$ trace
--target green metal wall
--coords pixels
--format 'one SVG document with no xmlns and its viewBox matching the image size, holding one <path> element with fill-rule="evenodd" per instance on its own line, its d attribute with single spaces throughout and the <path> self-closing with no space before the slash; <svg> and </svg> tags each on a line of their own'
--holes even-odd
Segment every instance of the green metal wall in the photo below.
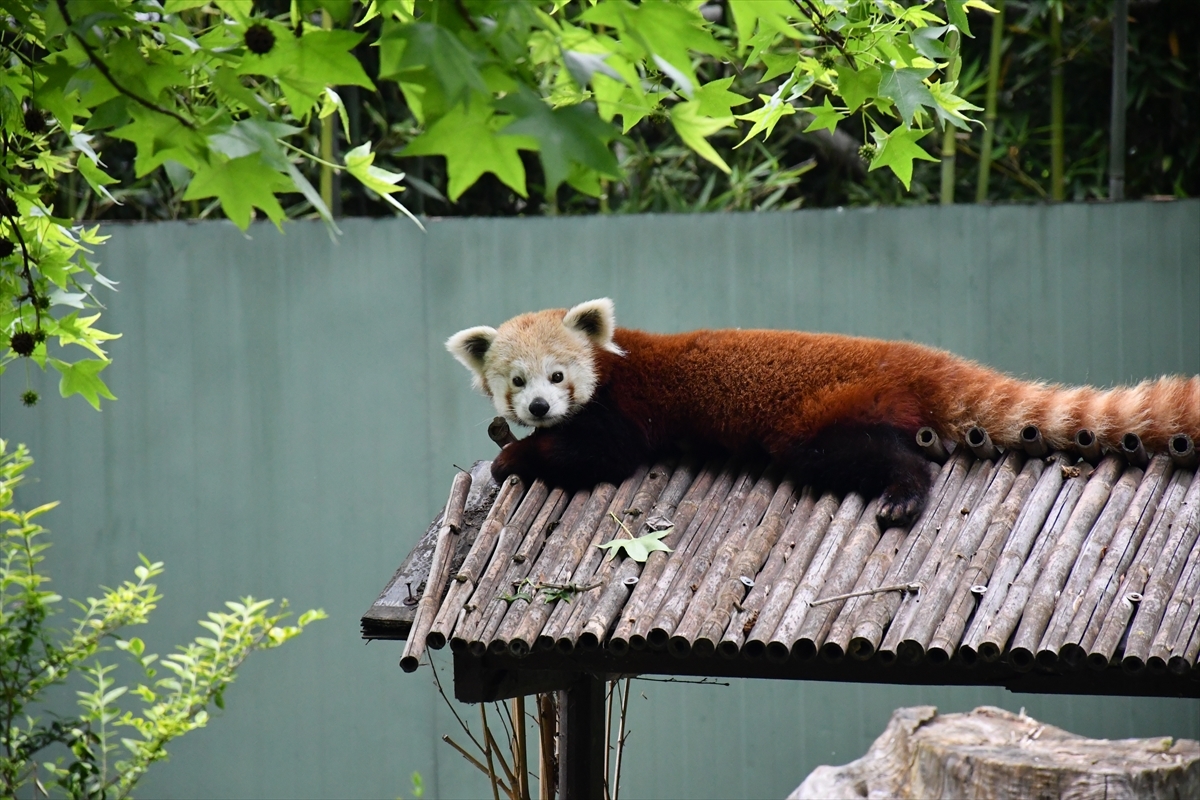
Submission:
<svg viewBox="0 0 1200 800">
<path fill-rule="evenodd" d="M 121 292 L 107 295 L 104 328 L 121 332 L 107 376 L 119 399 L 98 414 L 78 398 L 58 400 L 53 376 L 31 375 L 45 401 L 32 410 L 17 402 L 27 376 L 18 363 L 0 379 L 0 436 L 29 443 L 37 460 L 21 502 L 65 501 L 47 520 L 58 541 L 49 559 L 59 592 L 76 597 L 129 575 L 139 551 L 167 563 L 161 607 L 145 636 L 158 653 L 200 632 L 194 621 L 226 599 L 247 593 L 291 599 L 294 607 L 323 606 L 332 616 L 292 645 L 249 662 L 210 726 L 181 740 L 142 785 L 144 797 L 391 797 L 410 794 L 408 775 L 419 769 L 431 797 L 481 797 L 486 785 L 439 737 L 457 728 L 435 693 L 427 670 L 404 676 L 397 667 L 400 645 L 359 641 L 358 620 L 443 500 L 455 467 L 494 452 L 484 430 L 492 412 L 440 343 L 463 326 L 498 323 L 514 313 L 610 295 L 622 324 L 661 331 L 720 326 L 799 328 L 912 339 L 938 345 L 1021 375 L 1104 385 L 1169 372 L 1200 373 L 1200 201 L 1186 203 L 833 210 L 779 214 L 433 221 L 425 235 L 404 221 L 345 220 L 336 244 L 318 223 L 254 227 L 248 237 L 223 222 L 115 226 L 99 257 Z M 1112 737 L 1166 735 L 1200 738 L 1200 702 L 1013 695 L 1002 691 L 740 681 L 727 687 L 635 682 L 623 797 L 764 797 L 785 795 L 816 765 L 859 757 L 897 706 L 931 702 L 948 712 L 986 703 L 1019 709 L 1082 734 Z"/>
</svg>

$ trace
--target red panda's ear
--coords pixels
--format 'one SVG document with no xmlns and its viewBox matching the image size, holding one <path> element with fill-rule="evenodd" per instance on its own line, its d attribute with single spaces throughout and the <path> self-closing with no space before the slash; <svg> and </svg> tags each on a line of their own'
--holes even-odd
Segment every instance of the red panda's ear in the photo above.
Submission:
<svg viewBox="0 0 1200 800">
<path fill-rule="evenodd" d="M 485 357 L 497 335 L 496 329 L 486 326 L 477 326 L 459 332 L 450 337 L 445 344 L 448 351 L 461 363 L 474 373 L 478 378 L 482 379 L 484 362 Z"/>
<path fill-rule="evenodd" d="M 608 298 L 599 298 L 575 306 L 566 312 L 562 323 L 568 328 L 580 332 L 596 346 L 621 355 L 623 351 L 613 341 L 615 327 L 615 315 L 613 301 Z"/>
</svg>

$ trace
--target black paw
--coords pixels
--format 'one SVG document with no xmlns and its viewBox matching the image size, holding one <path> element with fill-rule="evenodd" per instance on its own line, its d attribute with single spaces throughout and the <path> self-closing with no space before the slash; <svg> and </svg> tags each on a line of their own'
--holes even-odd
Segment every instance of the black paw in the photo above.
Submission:
<svg viewBox="0 0 1200 800">
<path fill-rule="evenodd" d="M 880 498 L 880 503 L 877 518 L 882 522 L 889 525 L 906 525 L 912 523 L 924 508 L 926 501 L 926 493 L 922 490 L 915 490 L 910 487 L 894 485 L 887 487 Z"/>
</svg>

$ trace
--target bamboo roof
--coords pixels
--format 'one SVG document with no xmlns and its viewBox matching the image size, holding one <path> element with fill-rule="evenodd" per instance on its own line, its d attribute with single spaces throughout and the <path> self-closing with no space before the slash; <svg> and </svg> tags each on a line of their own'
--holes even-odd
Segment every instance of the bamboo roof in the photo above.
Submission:
<svg viewBox="0 0 1200 800">
<path fill-rule="evenodd" d="M 1200 697 L 1200 483 L 1194 463 L 1161 455 L 1137 462 L 1114 454 L 1090 464 L 1059 453 L 1039 459 L 1016 451 L 981 460 L 961 446 L 938 465 L 927 508 L 911 526 L 881 529 L 876 520 L 877 499 L 814 493 L 774 467 L 735 461 L 661 463 L 643 468 L 619 486 L 606 484 L 570 495 L 537 482 L 527 488 L 514 478 L 496 487 L 484 461 L 456 477 L 447 505 L 362 621 L 364 638 L 410 639 L 400 666 L 414 671 L 425 649 L 451 646 L 457 678 L 471 674 L 491 687 L 458 691 L 461 699 L 490 699 L 526 691 L 497 684 L 518 674 L 549 676 L 568 673 L 712 675 L 898 683 L 1000 685 L 1019 691 Z M 666 529 L 662 540 L 672 551 L 653 551 L 644 564 L 596 545 Z"/>
</svg>

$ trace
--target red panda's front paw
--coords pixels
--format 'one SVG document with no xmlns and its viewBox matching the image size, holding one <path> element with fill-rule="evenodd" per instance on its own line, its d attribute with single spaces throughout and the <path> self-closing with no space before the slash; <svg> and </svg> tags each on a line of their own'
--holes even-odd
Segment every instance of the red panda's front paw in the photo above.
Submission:
<svg viewBox="0 0 1200 800">
<path fill-rule="evenodd" d="M 886 489 L 881 496 L 877 517 L 882 522 L 888 525 L 906 525 L 914 522 L 926 504 L 926 495 L 924 491 L 910 486 L 904 486 L 893 484 Z"/>
<path fill-rule="evenodd" d="M 506 478 L 515 473 L 515 470 L 512 457 L 506 457 L 510 447 L 506 447 L 501 452 L 492 462 L 491 467 L 491 473 L 494 480 L 498 483 L 502 483 Z"/>
</svg>

